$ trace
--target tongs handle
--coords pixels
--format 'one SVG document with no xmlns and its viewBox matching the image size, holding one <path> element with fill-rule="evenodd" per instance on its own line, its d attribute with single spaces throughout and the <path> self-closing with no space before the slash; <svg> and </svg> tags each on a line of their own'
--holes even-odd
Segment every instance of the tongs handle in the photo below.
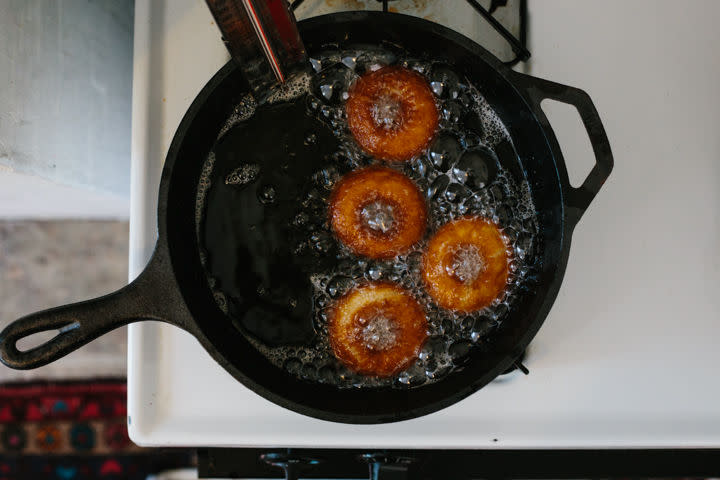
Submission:
<svg viewBox="0 0 720 480">
<path fill-rule="evenodd" d="M 231 55 L 243 70 L 253 92 L 257 94 L 278 83 L 285 83 L 292 74 L 307 67 L 308 62 L 304 46 L 299 34 L 294 16 L 286 0 L 205 0 L 209 7 L 223 36 L 223 40 Z"/>
</svg>

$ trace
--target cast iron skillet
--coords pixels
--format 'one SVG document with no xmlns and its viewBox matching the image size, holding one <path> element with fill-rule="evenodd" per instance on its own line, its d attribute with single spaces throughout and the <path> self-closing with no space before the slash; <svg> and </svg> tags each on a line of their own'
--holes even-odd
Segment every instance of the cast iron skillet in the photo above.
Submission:
<svg viewBox="0 0 720 480">
<path fill-rule="evenodd" d="M 484 95 L 508 128 L 519 158 L 515 170 L 529 181 L 540 224 L 542 266 L 536 293 L 524 299 L 517 310 L 501 325 L 487 351 L 473 355 L 465 367 L 440 381 L 414 389 L 342 390 L 328 385 L 312 384 L 293 378 L 268 362 L 217 308 L 200 263 L 195 220 L 195 195 L 202 165 L 230 111 L 244 93 L 241 72 L 232 61 L 222 67 L 195 99 L 177 130 L 166 159 L 159 190 L 158 225 L 159 237 L 154 255 L 138 278 L 125 288 L 101 298 L 31 314 L 9 325 L 0 335 L 0 360 L 9 367 L 28 370 L 52 362 L 114 328 L 143 319 L 168 322 L 192 333 L 216 361 L 244 385 L 273 402 L 303 414 L 331 421 L 354 423 L 384 423 L 421 416 L 453 404 L 484 386 L 511 365 L 537 333 L 556 297 L 566 268 L 572 231 L 612 170 L 613 159 L 607 137 L 597 112 L 588 95 L 581 90 L 513 72 L 483 48 L 458 33 L 437 24 L 404 15 L 375 12 L 350 12 L 317 17 L 299 23 L 299 28 L 309 53 L 330 42 L 373 43 L 384 41 L 403 46 L 409 53 L 447 59 L 462 73 L 481 86 Z M 571 187 L 559 145 L 539 102 L 547 98 L 573 105 L 579 112 L 593 146 L 596 164 L 580 188 Z M 27 351 L 19 351 L 15 344 L 20 338 L 42 331 L 58 329 L 59 333 L 54 339 Z"/>
</svg>

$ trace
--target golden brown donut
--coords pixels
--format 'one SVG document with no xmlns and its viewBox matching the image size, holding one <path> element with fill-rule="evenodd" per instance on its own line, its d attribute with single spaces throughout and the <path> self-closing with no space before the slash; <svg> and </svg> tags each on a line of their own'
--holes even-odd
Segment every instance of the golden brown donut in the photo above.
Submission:
<svg viewBox="0 0 720 480">
<path fill-rule="evenodd" d="M 427 319 L 424 311 L 411 294 L 395 284 L 379 282 L 366 284 L 353 289 L 340 298 L 332 308 L 329 320 L 329 337 L 331 346 L 337 358 L 350 369 L 360 374 L 384 377 L 393 375 L 409 367 L 417 357 L 427 337 Z"/>
<path fill-rule="evenodd" d="M 438 111 L 433 94 L 425 78 L 417 72 L 397 66 L 389 66 L 364 75 L 351 86 L 346 104 L 347 119 L 349 128 L 356 140 L 365 151 L 378 158 L 391 161 L 399 161 L 408 160 L 422 151 L 433 138 L 438 126 Z"/>
<path fill-rule="evenodd" d="M 479 310 L 489 305 L 504 292 L 509 274 L 510 250 L 498 226 L 492 222 L 482 217 L 464 217 L 443 225 L 430 240 L 422 262 L 423 278 L 428 292 L 439 305 L 447 309 L 462 312 L 470 312 Z"/>
<path fill-rule="evenodd" d="M 329 214 L 331 226 L 337 237 L 355 253 L 372 258 L 391 258 L 406 251 L 423 237 L 426 227 L 427 214 L 424 198 L 416 185 L 407 177 L 401 173 L 387 167 L 368 167 L 350 173 L 342 178 L 334 188 L 329 201 Z"/>
</svg>

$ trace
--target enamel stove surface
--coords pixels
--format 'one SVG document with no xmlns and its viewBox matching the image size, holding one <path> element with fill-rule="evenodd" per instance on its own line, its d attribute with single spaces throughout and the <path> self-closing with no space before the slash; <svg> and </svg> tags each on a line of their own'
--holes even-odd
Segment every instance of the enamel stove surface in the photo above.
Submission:
<svg viewBox="0 0 720 480">
<path fill-rule="evenodd" d="M 216 364 L 191 336 L 171 326 L 148 322 L 130 326 L 128 377 L 129 434 L 140 445 L 225 446 L 232 447 L 459 448 L 720 447 L 720 382 L 714 369 L 720 362 L 717 340 L 720 336 L 720 226 L 720 143 L 716 141 L 720 115 L 720 97 L 712 94 L 720 78 L 720 64 L 700 60 L 717 58 L 710 49 L 720 38 L 712 22 L 720 10 L 713 2 L 680 18 L 652 2 L 622 3 L 531 0 L 529 4 L 531 60 L 528 73 L 584 89 L 594 98 L 617 158 L 614 172 L 576 229 L 565 279 L 553 309 L 527 352 L 528 377 L 516 370 L 449 408 L 417 419 L 386 425 L 335 424 L 300 415 L 275 405 L 247 389 Z M 131 277 L 140 272 L 155 244 L 157 188 L 166 152 L 179 122 L 196 94 L 229 58 L 207 8 L 202 0 L 136 1 L 132 138 Z M 503 58 L 510 51 L 464 1 L 422 2 L 399 1 L 390 3 L 401 11 L 404 4 L 423 9 L 417 13 L 461 31 Z M 575 112 L 550 115 L 572 175 L 575 160 L 581 178 L 585 136 Z M 308 0 L 298 10 L 299 18 L 351 8 L 345 2 Z M 380 8 L 375 1 L 350 3 Z"/>
</svg>

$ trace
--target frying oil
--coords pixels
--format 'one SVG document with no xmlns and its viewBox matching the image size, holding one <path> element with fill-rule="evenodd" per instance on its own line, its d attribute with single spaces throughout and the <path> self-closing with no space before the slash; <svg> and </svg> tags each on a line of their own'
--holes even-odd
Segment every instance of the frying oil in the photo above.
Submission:
<svg viewBox="0 0 720 480">
<path fill-rule="evenodd" d="M 404 52 L 373 46 L 358 48 L 329 48 L 312 57 L 313 73 L 300 75 L 259 102 L 245 96 L 221 130 L 216 146 L 206 160 L 197 193 L 197 224 L 203 262 L 219 308 L 273 364 L 306 381 L 332 384 L 342 388 L 394 387 L 407 389 L 439 380 L 461 366 L 475 348 L 480 348 L 500 323 L 513 320 L 510 312 L 520 296 L 532 294 L 538 259 L 538 224 L 528 182 L 509 173 L 518 160 L 507 129 L 478 89 L 447 64 L 408 57 Z M 440 115 L 439 132 L 426 151 L 407 162 L 390 165 L 410 177 L 424 193 L 428 206 L 428 227 L 425 237 L 408 252 L 391 260 L 381 261 L 357 257 L 334 238 L 328 224 L 327 205 L 329 194 L 342 175 L 360 167 L 381 163 L 361 151 L 349 132 L 343 105 L 350 87 L 359 75 L 394 63 L 424 74 L 436 98 Z M 395 281 L 411 292 L 427 312 L 429 338 L 417 360 L 409 369 L 389 379 L 355 375 L 334 358 L 327 336 L 328 315 L 333 302 L 355 286 L 368 281 Z M 500 226 L 511 251 L 510 274 L 504 294 L 488 307 L 472 314 L 457 314 L 438 307 L 425 291 L 420 271 L 422 254 L 431 235 L 443 224 L 468 214 L 490 218 Z M 368 208 L 366 222 L 381 226 L 393 221 L 383 208 Z M 470 252 L 457 270 L 470 274 L 481 269 Z M 255 119 L 264 128 L 279 128 L 263 147 L 262 135 L 253 131 Z M 251 140 L 254 150 L 262 150 L 266 155 L 254 158 L 238 153 Z M 278 263 L 257 263 L 261 255 L 278 255 Z M 373 331 L 373 343 L 385 341 L 375 336 L 394 333 L 388 328 Z M 284 128 L 279 122 L 300 115 Z M 392 115 L 392 108 L 381 108 L 378 113 Z M 287 319 L 287 324 L 275 325 L 278 317 Z"/>
</svg>

